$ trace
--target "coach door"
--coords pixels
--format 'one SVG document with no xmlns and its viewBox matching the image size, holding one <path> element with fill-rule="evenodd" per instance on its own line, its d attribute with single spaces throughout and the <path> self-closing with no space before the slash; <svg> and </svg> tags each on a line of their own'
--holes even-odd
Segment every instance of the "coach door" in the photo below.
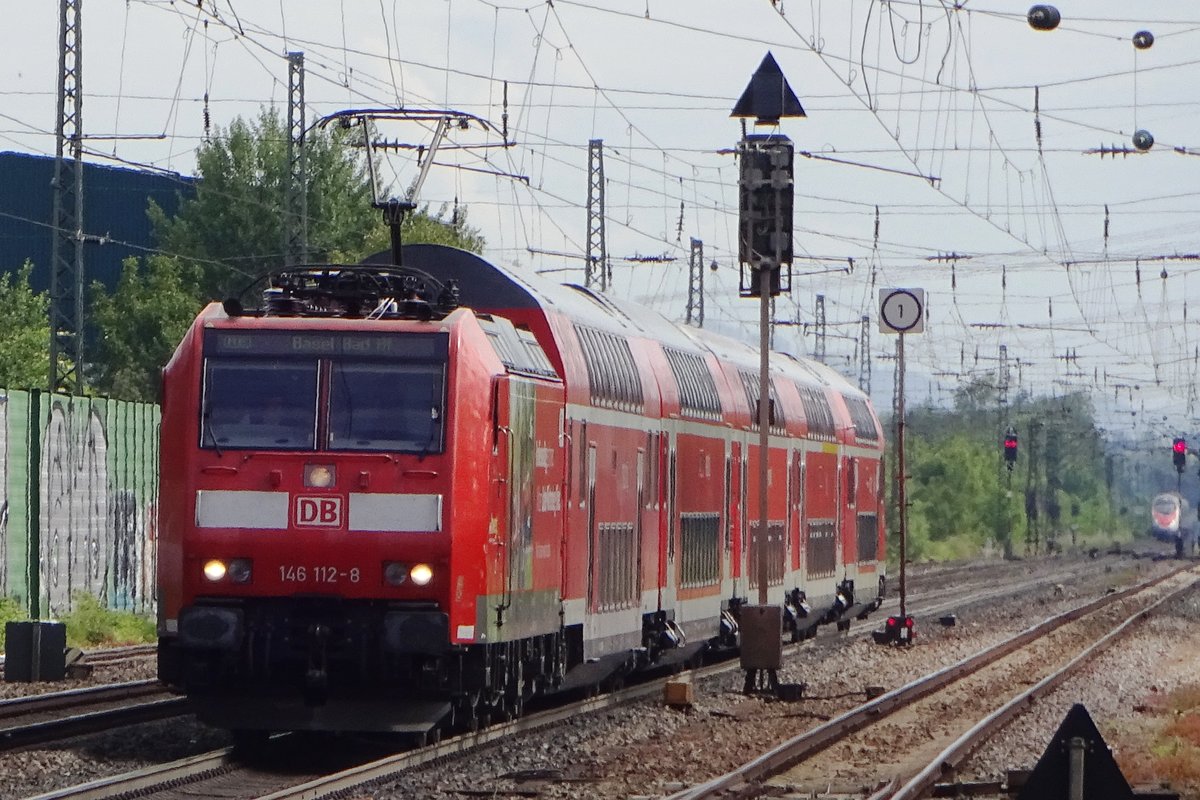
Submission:
<svg viewBox="0 0 1200 800">
<path fill-rule="evenodd" d="M 533 575 L 533 532 L 535 449 L 534 424 L 535 397 L 533 384 L 503 376 L 495 381 L 493 399 L 495 426 L 493 441 L 493 453 L 497 467 L 492 491 L 497 515 L 503 515 L 505 530 L 492 532 L 488 539 L 488 575 L 504 575 L 503 587 L 489 586 L 489 594 L 501 596 L 501 606 L 511 606 L 513 593 L 532 588 Z"/>
<path fill-rule="evenodd" d="M 596 563 L 597 520 L 596 505 L 596 477 L 597 449 L 595 443 L 588 442 L 587 449 L 585 479 L 587 503 L 587 549 L 588 553 L 587 564 L 587 605 L 589 609 L 594 608 L 596 595 L 595 590 L 596 577 L 595 573 Z"/>
<path fill-rule="evenodd" d="M 536 460 L 534 426 L 535 401 L 534 386 L 523 381 L 510 380 L 510 400 L 508 424 L 509 433 L 509 467 L 508 484 L 510 492 L 509 504 L 508 577 L 508 591 L 531 589 L 533 584 L 533 536 L 532 525 L 534 506 L 534 473 Z"/>
<path fill-rule="evenodd" d="M 737 500 L 741 484 L 741 452 L 740 443 L 736 441 L 727 441 L 728 453 L 725 466 L 724 485 L 724 550 L 728 562 L 724 573 L 727 579 L 734 581 L 741 576 L 740 546 L 741 528 L 738 516 L 741 504 Z M 736 596 L 736 583 L 731 583 L 726 590 L 730 595 Z"/>
</svg>

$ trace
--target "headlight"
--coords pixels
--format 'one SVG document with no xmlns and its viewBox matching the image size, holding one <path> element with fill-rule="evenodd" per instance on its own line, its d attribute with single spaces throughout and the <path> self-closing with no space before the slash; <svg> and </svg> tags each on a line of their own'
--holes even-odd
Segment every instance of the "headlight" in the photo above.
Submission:
<svg viewBox="0 0 1200 800">
<path fill-rule="evenodd" d="M 398 562 L 384 562 L 383 567 L 383 574 L 385 582 L 391 586 L 398 586 L 404 583 L 408 576 L 408 565 Z"/>
<path fill-rule="evenodd" d="M 425 586 L 430 582 L 433 576 L 432 568 L 426 564 L 416 564 L 410 571 L 410 576 L 414 583 L 419 586 Z"/>
<path fill-rule="evenodd" d="M 250 559 L 238 558 L 230 561 L 228 567 L 228 575 L 231 581 L 236 584 L 246 584 L 251 582 L 252 574 L 252 563 Z"/>
<path fill-rule="evenodd" d="M 219 582 L 227 578 L 234 584 L 245 584 L 250 583 L 252 576 L 252 560 L 245 558 L 236 558 L 231 560 L 211 559 L 204 564 L 203 573 L 207 580 L 214 583 Z"/>
<path fill-rule="evenodd" d="M 336 470 L 334 465 L 328 464 L 306 464 L 304 468 L 304 486 L 311 488 L 328 488 L 333 486 L 336 481 Z"/>
<path fill-rule="evenodd" d="M 203 570 L 204 575 L 210 582 L 217 582 L 223 579 L 227 572 L 227 567 L 224 561 L 214 559 L 205 563 Z"/>
</svg>

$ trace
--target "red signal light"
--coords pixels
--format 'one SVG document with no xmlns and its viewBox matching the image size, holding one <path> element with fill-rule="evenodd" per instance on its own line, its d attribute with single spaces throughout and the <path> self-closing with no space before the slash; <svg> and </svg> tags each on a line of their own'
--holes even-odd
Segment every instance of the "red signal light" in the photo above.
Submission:
<svg viewBox="0 0 1200 800">
<path fill-rule="evenodd" d="M 1018 456 L 1018 437 L 1014 428 L 1010 427 L 1005 433 L 1003 443 L 1004 449 L 1003 453 L 1006 467 L 1011 473 L 1013 469 Z"/>
<path fill-rule="evenodd" d="M 910 645 L 915 637 L 915 619 L 909 615 L 894 615 L 887 617 L 884 630 L 874 631 L 872 635 L 876 644 L 895 644 Z"/>
<path fill-rule="evenodd" d="M 1187 448 L 1186 444 L 1186 440 L 1181 438 L 1176 438 L 1173 444 L 1173 448 L 1174 452 L 1179 453 L 1186 453 Z"/>
</svg>

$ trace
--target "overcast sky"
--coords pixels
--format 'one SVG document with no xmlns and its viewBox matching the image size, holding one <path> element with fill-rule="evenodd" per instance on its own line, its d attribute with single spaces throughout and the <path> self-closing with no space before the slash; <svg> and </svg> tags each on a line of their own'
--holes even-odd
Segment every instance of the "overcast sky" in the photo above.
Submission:
<svg viewBox="0 0 1200 800">
<path fill-rule="evenodd" d="M 691 238 L 703 240 L 706 262 L 706 327 L 756 341 L 757 304 L 737 297 L 735 147 L 743 129 L 728 113 L 766 52 L 772 52 L 809 115 L 778 126 L 797 148 L 794 290 L 777 300 L 776 319 L 803 323 L 777 330 L 777 348 L 812 354 L 815 295 L 825 296 L 828 361 L 854 379 L 859 375 L 860 319 L 869 316 L 874 396 L 889 405 L 895 339 L 877 331 L 879 288 L 920 286 L 928 293 L 929 326 L 908 338 L 910 403 L 930 395 L 943 402 L 962 381 L 996 376 L 1001 345 L 1009 354 L 1009 388 L 1042 395 L 1087 390 L 1114 430 L 1171 434 L 1198 429 L 1195 384 L 1200 363 L 1196 262 L 1178 256 L 1199 253 L 1200 7 L 1182 0 L 1058 2 L 1063 21 L 1055 32 L 1034 31 L 1025 21 L 1029 5 L 999 0 L 908 0 L 627 0 L 409 0 L 86 0 L 83 4 L 83 120 L 89 159 L 191 173 L 208 118 L 210 134 L 272 102 L 286 114 L 287 51 L 305 52 L 308 117 L 364 106 L 452 107 L 506 128 L 511 147 L 499 148 L 499 132 L 455 131 L 451 143 L 494 147 L 443 151 L 421 197 L 436 206 L 458 200 L 488 240 L 488 258 L 580 283 L 587 239 L 588 141 L 603 139 L 608 242 L 617 293 L 683 320 Z M 0 149 L 54 154 L 58 2 L 11 3 L 0 36 Z M 418 168 L 407 151 L 388 157 L 384 176 L 394 194 L 411 182 Z M 401 142 L 428 143 L 430 130 L 412 124 L 381 132 Z M 1156 143 L 1144 154 L 1132 145 L 1135 129 L 1150 131 Z M 1138 50 L 1131 40 L 1143 29 L 1154 34 L 1153 46 Z"/>
</svg>

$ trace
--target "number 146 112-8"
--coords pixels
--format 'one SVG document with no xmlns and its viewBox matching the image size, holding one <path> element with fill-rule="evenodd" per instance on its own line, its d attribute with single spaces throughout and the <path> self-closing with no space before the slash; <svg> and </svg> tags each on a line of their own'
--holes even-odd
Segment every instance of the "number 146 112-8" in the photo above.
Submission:
<svg viewBox="0 0 1200 800">
<path fill-rule="evenodd" d="M 328 584 L 334 584 L 342 580 L 346 580 L 352 583 L 358 583 L 361 578 L 360 568 L 340 569 L 330 566 L 279 565 L 280 582 L 291 583 L 303 583 L 310 582 Z"/>
</svg>

